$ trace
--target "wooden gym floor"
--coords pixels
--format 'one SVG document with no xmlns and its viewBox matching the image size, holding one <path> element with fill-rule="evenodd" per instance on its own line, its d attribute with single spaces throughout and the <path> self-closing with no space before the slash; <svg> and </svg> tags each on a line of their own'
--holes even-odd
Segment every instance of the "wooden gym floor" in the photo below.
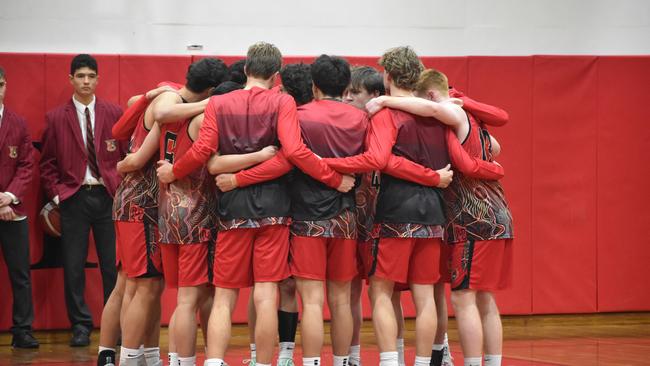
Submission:
<svg viewBox="0 0 650 366">
<path fill-rule="evenodd" d="M 537 366 L 556 365 L 650 365 L 650 313 L 622 313 L 615 314 L 522 316 L 508 316 L 503 318 L 504 330 L 504 356 L 502 365 L 509 366 L 533 365 Z M 92 333 L 92 345 L 85 348 L 71 348 L 67 346 L 70 335 L 68 331 L 35 331 L 35 336 L 42 343 L 39 350 L 15 350 L 10 347 L 11 333 L 0 333 L 0 365 L 48 365 L 52 366 L 71 365 L 96 365 L 98 330 Z M 234 328 L 230 351 L 226 360 L 231 365 L 241 365 L 242 360 L 248 357 L 248 332 L 245 326 L 238 325 Z M 379 364 L 371 322 L 366 321 L 362 330 L 362 356 L 364 365 L 373 366 Z M 454 319 L 450 319 L 449 336 L 455 364 L 462 366 L 463 362 Z M 414 320 L 407 320 L 406 355 L 407 365 L 412 364 L 414 356 L 413 342 L 414 334 Z M 204 358 L 203 340 L 199 339 L 197 347 L 197 365 L 202 366 Z M 328 343 L 323 350 L 323 360 L 325 365 L 331 364 L 331 348 Z M 163 354 L 166 359 L 167 327 L 161 330 L 161 342 Z M 293 359 L 300 365 L 301 356 L 298 336 L 298 346 Z"/>
</svg>

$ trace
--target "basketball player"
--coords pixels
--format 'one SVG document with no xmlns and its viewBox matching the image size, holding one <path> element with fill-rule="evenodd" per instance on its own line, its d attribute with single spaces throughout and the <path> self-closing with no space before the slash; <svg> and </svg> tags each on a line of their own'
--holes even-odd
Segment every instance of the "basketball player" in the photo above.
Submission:
<svg viewBox="0 0 650 366">
<path fill-rule="evenodd" d="M 501 365 L 502 329 L 498 309 L 492 292 L 507 287 L 511 274 L 511 242 L 513 237 L 512 220 L 501 186 L 495 181 L 475 178 L 460 174 L 445 194 L 448 202 L 449 218 L 446 229 L 446 240 L 453 244 L 452 257 L 452 298 L 459 326 L 459 331 L 466 365 L 481 365 L 481 351 L 485 350 L 486 366 Z M 423 73 L 417 86 L 418 94 L 431 100 L 404 99 L 400 100 L 386 98 L 380 105 L 398 107 L 425 115 L 432 116 L 441 112 L 440 106 L 449 99 L 448 81 L 445 75 L 436 70 L 428 70 Z M 451 125 L 457 136 L 463 143 L 464 149 L 472 156 L 490 161 L 494 157 L 492 147 L 496 142 L 472 115 L 466 116 L 456 108 L 456 118 Z M 470 99 L 470 107 L 480 107 L 478 112 L 495 126 L 507 121 L 507 116 L 496 107 L 484 108 Z M 484 192 L 480 197 L 475 196 L 475 192 Z M 480 206 L 481 210 L 474 210 Z"/>
<path fill-rule="evenodd" d="M 288 191 L 283 183 L 284 177 L 242 189 L 238 189 L 224 194 L 219 201 L 220 228 L 214 262 L 215 274 L 213 283 L 217 286 L 209 330 L 207 366 L 222 365 L 227 345 L 230 338 L 231 316 L 238 293 L 237 289 L 255 284 L 254 299 L 257 316 L 255 337 L 257 346 L 257 366 L 270 365 L 277 332 L 277 282 L 288 276 L 288 235 L 287 218 L 289 214 Z M 170 181 L 180 178 L 204 164 L 211 154 L 218 150 L 222 155 L 260 150 L 264 145 L 278 141 L 282 147 L 281 151 L 289 160 L 308 173 L 332 187 L 347 191 L 353 186 L 353 178 L 340 176 L 325 165 L 302 143 L 296 116 L 295 103 L 290 97 L 270 90 L 281 65 L 281 55 L 276 46 L 262 42 L 250 46 L 245 67 L 247 82 L 246 89 L 211 98 L 205 110 L 205 120 L 198 140 L 183 158 L 179 159 L 165 180 Z M 253 114 L 258 118 L 247 118 Z"/>
</svg>

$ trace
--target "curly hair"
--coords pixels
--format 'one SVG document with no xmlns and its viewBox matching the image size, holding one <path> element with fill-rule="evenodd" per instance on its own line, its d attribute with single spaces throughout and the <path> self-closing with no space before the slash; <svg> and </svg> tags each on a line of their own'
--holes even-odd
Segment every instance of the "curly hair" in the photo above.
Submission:
<svg viewBox="0 0 650 366">
<path fill-rule="evenodd" d="M 379 65 L 381 65 L 392 79 L 393 83 L 399 88 L 411 91 L 414 90 L 420 74 L 424 69 L 424 67 L 414 50 L 408 46 L 397 47 L 392 48 L 385 52 L 379 61 Z"/>
<path fill-rule="evenodd" d="M 299 63 L 291 64 L 286 65 L 281 69 L 280 74 L 284 90 L 293 97 L 298 106 L 311 102 L 313 99 L 311 70 L 310 65 Z"/>
</svg>

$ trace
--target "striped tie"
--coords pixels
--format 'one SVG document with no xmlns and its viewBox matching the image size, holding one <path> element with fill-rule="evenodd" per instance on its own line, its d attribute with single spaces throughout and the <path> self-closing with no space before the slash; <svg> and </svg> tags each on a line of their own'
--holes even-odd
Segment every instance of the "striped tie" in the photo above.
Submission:
<svg viewBox="0 0 650 366">
<path fill-rule="evenodd" d="M 94 137 L 89 108 L 87 106 L 85 110 L 86 124 L 86 142 L 88 161 L 88 166 L 90 169 L 91 173 L 94 178 L 99 179 L 100 175 L 98 166 L 96 158 L 96 152 L 94 142 Z"/>
</svg>

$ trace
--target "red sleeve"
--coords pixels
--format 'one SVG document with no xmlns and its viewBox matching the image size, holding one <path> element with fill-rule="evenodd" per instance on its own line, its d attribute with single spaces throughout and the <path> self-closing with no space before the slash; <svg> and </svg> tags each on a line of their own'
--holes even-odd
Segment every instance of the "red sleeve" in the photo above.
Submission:
<svg viewBox="0 0 650 366">
<path fill-rule="evenodd" d="M 465 150 L 452 130 L 448 128 L 446 136 L 449 156 L 451 160 L 453 168 L 470 177 L 478 179 L 493 180 L 501 179 L 504 175 L 504 171 L 503 167 L 497 164 L 472 157 Z"/>
<path fill-rule="evenodd" d="M 416 183 L 422 185 L 436 187 L 440 182 L 440 177 L 437 172 L 429 168 L 425 167 L 406 158 L 391 154 L 389 158 L 388 163 L 382 172 L 386 173 L 394 177 Z"/>
<path fill-rule="evenodd" d="M 342 158 L 331 158 L 323 159 L 328 165 L 337 171 L 344 173 L 352 173 L 369 172 L 375 170 L 383 170 L 388 163 L 392 148 L 394 146 L 397 134 L 395 126 L 388 110 L 384 109 L 372 117 L 366 141 L 366 150 L 364 153 L 350 157 Z"/>
<path fill-rule="evenodd" d="M 60 193 L 58 187 L 60 178 L 56 159 L 57 151 L 57 141 L 55 129 L 48 113 L 46 116 L 46 127 L 42 139 L 42 152 L 39 167 L 40 165 L 40 175 L 42 184 L 46 191 L 48 198 L 52 199 Z"/>
<path fill-rule="evenodd" d="M 205 108 L 204 120 L 200 129 L 198 139 L 194 142 L 189 150 L 179 159 L 174 163 L 173 170 L 174 176 L 178 179 L 183 178 L 196 169 L 205 164 L 212 154 L 218 150 L 218 130 L 216 118 L 215 103 L 212 99 Z"/>
<path fill-rule="evenodd" d="M 5 191 L 10 192 L 17 197 L 19 201 L 23 201 L 25 194 L 33 175 L 33 148 L 29 134 L 26 129 L 26 125 L 23 119 L 21 122 L 21 132 L 23 137 L 19 149 L 19 154 L 17 164 L 16 171 Z"/>
<path fill-rule="evenodd" d="M 112 134 L 115 139 L 122 140 L 128 140 L 131 136 L 136 127 L 137 123 L 139 119 L 151 102 L 144 96 L 142 96 L 125 111 L 112 128 Z"/>
<path fill-rule="evenodd" d="M 450 97 L 459 98 L 463 101 L 463 109 L 470 113 L 484 123 L 488 125 L 497 126 L 504 126 L 509 120 L 509 116 L 507 112 L 501 108 L 478 102 L 466 96 L 461 92 L 452 88 L 450 91 Z"/>
<path fill-rule="evenodd" d="M 274 157 L 251 168 L 239 172 L 235 174 L 235 179 L 236 177 L 238 187 L 244 187 L 277 178 L 288 173 L 294 167 L 287 159 L 281 149 Z"/>
<path fill-rule="evenodd" d="M 302 139 L 297 116 L 296 106 L 294 100 L 290 97 L 286 96 L 280 106 L 277 125 L 277 132 L 281 145 L 281 150 L 289 161 L 311 177 L 322 182 L 332 188 L 336 189 L 340 186 L 342 179 L 341 175 L 328 166 L 324 161 L 316 156 L 312 151 L 307 148 Z"/>
</svg>

